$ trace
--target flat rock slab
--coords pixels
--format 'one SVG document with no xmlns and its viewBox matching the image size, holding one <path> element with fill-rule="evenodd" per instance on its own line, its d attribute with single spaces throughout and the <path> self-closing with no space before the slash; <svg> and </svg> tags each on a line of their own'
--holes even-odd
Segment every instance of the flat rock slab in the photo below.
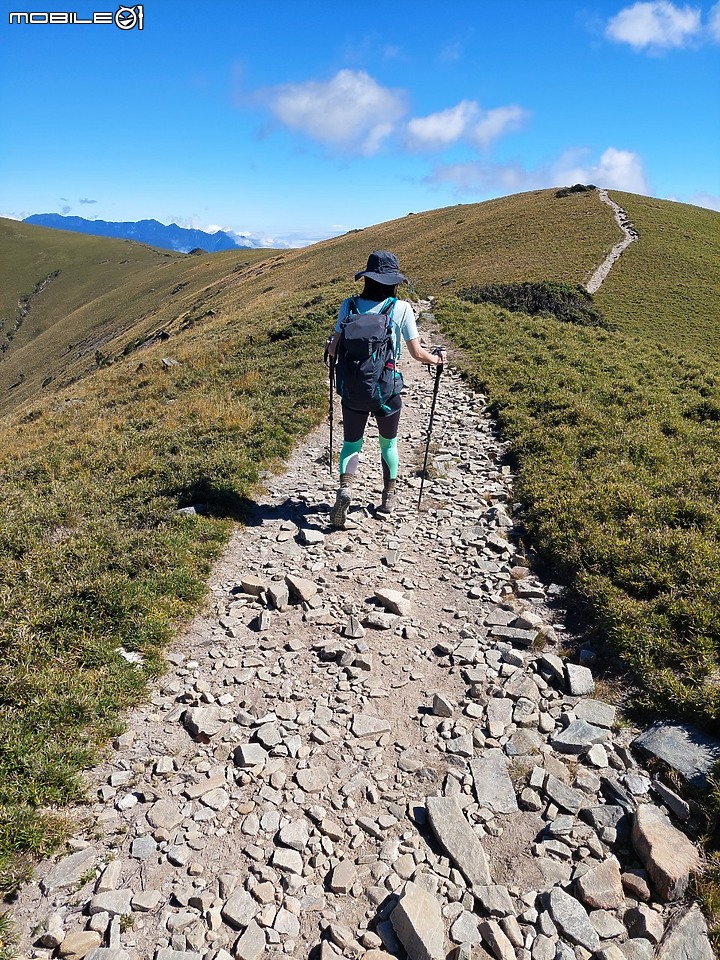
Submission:
<svg viewBox="0 0 720 960">
<path fill-rule="evenodd" d="M 401 591 L 383 588 L 375 590 L 374 596 L 383 607 L 389 612 L 398 616 L 406 617 L 410 615 L 412 607 L 411 601 L 403 595 Z"/>
<path fill-rule="evenodd" d="M 299 532 L 299 537 L 302 543 L 308 546 L 320 544 L 324 542 L 325 538 L 324 534 L 317 530 L 310 528 L 302 528 Z"/>
<path fill-rule="evenodd" d="M 614 910 L 624 906 L 625 898 L 618 861 L 612 857 L 590 870 L 578 879 L 576 886 L 578 894 L 583 903 L 592 909 L 599 910 Z"/>
<path fill-rule="evenodd" d="M 147 819 L 151 826 L 157 829 L 161 828 L 171 830 L 180 824 L 184 818 L 175 802 L 169 799 L 161 799 L 154 804 L 147 812 Z"/>
<path fill-rule="evenodd" d="M 234 892 L 221 909 L 221 914 L 224 920 L 232 927 L 236 929 L 242 929 L 248 925 L 251 920 L 255 917 L 258 907 L 255 901 L 247 891 L 241 889 Z"/>
<path fill-rule="evenodd" d="M 486 710 L 487 723 L 489 732 L 491 737 L 495 737 L 502 736 L 512 721 L 513 702 L 508 698 L 498 697 L 494 697 L 489 700 Z"/>
<path fill-rule="evenodd" d="M 592 745 L 609 740 L 609 732 L 606 728 L 593 725 L 582 719 L 575 719 L 562 731 L 551 738 L 551 745 L 559 752 L 578 755 L 585 753 Z"/>
<path fill-rule="evenodd" d="M 572 696 L 589 696 L 594 692 L 595 686 L 592 673 L 588 668 L 578 665 L 566 663 L 565 667 L 568 690 Z"/>
<path fill-rule="evenodd" d="M 307 602 L 313 598 L 317 593 L 318 589 L 317 584 L 310 580 L 292 575 L 285 576 L 285 582 L 288 587 L 291 594 L 303 602 Z"/>
<path fill-rule="evenodd" d="M 551 891 L 548 897 L 548 908 L 556 924 L 569 940 L 592 952 L 598 950 L 600 946 L 600 938 L 591 924 L 587 913 L 581 904 L 563 890 L 557 887 Z"/>
<path fill-rule="evenodd" d="M 183 724 L 193 738 L 199 735 L 211 737 L 217 734 L 224 727 L 225 719 L 219 707 L 212 706 L 206 707 L 192 707 L 185 710 L 183 716 Z"/>
<path fill-rule="evenodd" d="M 330 890 L 336 893 L 346 894 L 349 893 L 357 878 L 357 870 L 355 864 L 349 860 L 341 860 L 334 869 L 330 878 L 329 884 Z"/>
<path fill-rule="evenodd" d="M 545 785 L 545 791 L 547 795 L 557 806 L 570 813 L 577 814 L 584 803 L 584 798 L 581 792 L 564 784 L 554 776 L 550 774 L 547 778 Z"/>
<path fill-rule="evenodd" d="M 391 915 L 391 922 L 397 936 L 403 945 L 409 957 L 413 960 L 445 960 L 444 926 L 440 904 L 432 894 L 411 882 L 407 882 L 397 905 Z"/>
<path fill-rule="evenodd" d="M 41 882 L 41 888 L 48 896 L 55 892 L 78 884 L 83 876 L 94 868 L 99 858 L 97 851 L 90 847 L 68 856 L 59 861 L 49 872 Z"/>
<path fill-rule="evenodd" d="M 667 816 L 657 807 L 651 804 L 641 804 L 636 811 L 632 831 L 632 841 L 635 849 L 648 872 L 661 898 L 667 901 L 680 900 L 686 891 L 690 874 L 700 870 L 700 859 L 698 851 L 688 838 L 673 826 Z"/>
<path fill-rule="evenodd" d="M 491 916 L 504 917 L 514 915 L 515 912 L 512 900 L 506 887 L 499 885 L 488 885 L 475 887 L 474 893 L 483 911 Z"/>
<path fill-rule="evenodd" d="M 688 725 L 680 724 L 658 723 L 635 740 L 633 745 L 645 753 L 660 759 L 677 771 L 693 786 L 703 788 L 707 786 L 707 779 L 715 762 L 720 761 L 720 741 Z"/>
<path fill-rule="evenodd" d="M 616 713 L 616 707 L 601 701 L 591 699 L 587 699 L 579 702 L 574 709 L 575 716 L 579 719 L 584 720 L 593 725 L 610 729 L 615 721 Z"/>
<path fill-rule="evenodd" d="M 482 757 L 471 762 L 470 767 L 474 782 L 475 795 L 480 806 L 491 810 L 496 813 L 513 813 L 518 811 L 518 807 L 514 788 L 508 772 L 508 765 L 502 749 L 489 749 L 484 751 Z"/>
<path fill-rule="evenodd" d="M 107 913 L 112 917 L 129 915 L 131 912 L 131 905 L 132 891 L 128 890 L 121 890 L 117 891 L 110 891 L 97 895 L 89 902 L 88 911 L 91 916 L 100 913 Z"/>
<path fill-rule="evenodd" d="M 685 911 L 676 916 L 670 923 L 657 950 L 656 956 L 658 960 L 713 960 L 714 953 L 709 940 L 706 922 L 698 906 L 694 904 Z"/>
<path fill-rule="evenodd" d="M 391 731 L 391 727 L 388 721 L 364 714 L 354 714 L 352 722 L 352 734 L 359 739 L 376 738 Z"/>
<path fill-rule="evenodd" d="M 237 941 L 234 950 L 234 957 L 238 960 L 256 960 L 264 953 L 266 944 L 266 936 L 264 930 L 259 926 L 255 920 L 252 920 Z"/>
<path fill-rule="evenodd" d="M 427 797 L 426 806 L 431 825 L 439 841 L 472 886 L 486 886 L 492 884 L 487 858 L 482 845 L 464 815 L 455 797 Z"/>
<path fill-rule="evenodd" d="M 260 596 L 267 588 L 266 582 L 262 579 L 254 575 L 247 574 L 241 577 L 240 584 L 243 593 L 253 596 Z"/>
<path fill-rule="evenodd" d="M 298 770 L 295 775 L 295 779 L 298 785 L 303 790 L 308 793 L 319 793 L 327 786 L 330 780 L 330 774 L 327 768 L 323 767 L 313 767 L 306 769 Z"/>
<path fill-rule="evenodd" d="M 483 941 L 488 944 L 494 956 L 501 960 L 515 960 L 516 953 L 510 940 L 497 922 L 491 920 L 482 922 L 479 927 L 479 931 Z"/>
<path fill-rule="evenodd" d="M 258 743 L 240 744 L 234 751 L 233 756 L 235 765 L 242 768 L 261 766 L 267 762 L 268 754 L 266 750 Z"/>
<path fill-rule="evenodd" d="M 73 959 L 76 958 L 83 958 L 94 949 L 100 947 L 102 940 L 101 934 L 95 931 L 76 931 L 65 937 L 59 947 L 58 953 L 60 957 Z"/>
</svg>

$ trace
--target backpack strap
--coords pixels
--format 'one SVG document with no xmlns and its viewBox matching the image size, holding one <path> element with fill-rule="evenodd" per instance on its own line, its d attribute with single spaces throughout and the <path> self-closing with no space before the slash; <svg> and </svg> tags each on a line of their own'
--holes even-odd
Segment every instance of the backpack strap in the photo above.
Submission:
<svg viewBox="0 0 720 960">
<path fill-rule="evenodd" d="M 397 302 L 397 298 L 390 297 L 384 302 L 383 306 L 379 312 L 391 318 L 394 311 L 394 307 Z"/>
<path fill-rule="evenodd" d="M 344 329 L 352 318 L 360 315 L 357 306 L 355 297 L 349 298 L 348 313 L 341 323 L 339 332 L 342 333 Z"/>
<path fill-rule="evenodd" d="M 388 330 L 393 317 L 394 307 L 397 302 L 397 298 L 390 297 L 386 300 L 378 313 L 387 317 L 388 321 Z M 358 316 L 362 315 L 358 309 L 356 296 L 349 299 L 348 315 L 342 320 L 341 328 L 347 324 L 353 316 Z"/>
</svg>

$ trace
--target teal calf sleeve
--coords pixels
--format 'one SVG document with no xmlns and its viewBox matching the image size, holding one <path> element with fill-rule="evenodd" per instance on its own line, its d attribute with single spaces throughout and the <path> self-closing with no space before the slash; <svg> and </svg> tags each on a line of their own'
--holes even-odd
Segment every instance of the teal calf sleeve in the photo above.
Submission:
<svg viewBox="0 0 720 960">
<path fill-rule="evenodd" d="M 397 447 L 397 438 L 388 439 L 381 436 L 378 438 L 381 452 L 381 456 L 388 469 L 390 479 L 394 480 L 397 476 L 399 468 L 399 455 Z"/>
<path fill-rule="evenodd" d="M 348 473 L 354 474 L 357 468 L 357 457 L 363 446 L 363 438 L 356 441 L 345 441 L 341 449 L 339 465 L 341 475 Z M 353 458 L 356 458 L 352 464 Z"/>
</svg>

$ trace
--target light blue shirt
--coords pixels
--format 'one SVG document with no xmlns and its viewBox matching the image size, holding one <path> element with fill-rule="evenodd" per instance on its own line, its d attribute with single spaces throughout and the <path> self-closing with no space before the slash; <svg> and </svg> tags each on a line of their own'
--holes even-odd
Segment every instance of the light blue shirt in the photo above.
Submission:
<svg viewBox="0 0 720 960">
<path fill-rule="evenodd" d="M 411 306 L 407 301 L 397 300 L 392 311 L 392 325 L 393 349 L 395 357 L 400 358 L 402 341 L 408 342 L 419 337 L 415 316 Z M 350 300 L 354 299 L 359 313 L 380 312 L 386 300 L 378 302 L 360 297 L 344 299 L 340 306 L 334 332 L 339 333 L 343 322 L 350 313 Z"/>
</svg>

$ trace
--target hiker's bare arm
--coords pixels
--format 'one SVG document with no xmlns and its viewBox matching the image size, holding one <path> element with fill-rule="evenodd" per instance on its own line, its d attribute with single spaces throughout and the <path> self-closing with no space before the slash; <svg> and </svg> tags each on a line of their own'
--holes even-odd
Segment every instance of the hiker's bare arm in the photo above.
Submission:
<svg viewBox="0 0 720 960">
<path fill-rule="evenodd" d="M 412 357 L 417 361 L 423 364 L 434 365 L 440 365 L 446 361 L 446 357 L 444 351 L 439 355 L 431 353 L 426 350 L 421 346 L 419 337 L 411 340 L 407 341 L 407 347 Z"/>
<path fill-rule="evenodd" d="M 340 338 L 340 334 L 336 332 L 333 336 L 328 346 L 328 354 L 334 357 L 336 353 L 337 346 Z"/>
</svg>

